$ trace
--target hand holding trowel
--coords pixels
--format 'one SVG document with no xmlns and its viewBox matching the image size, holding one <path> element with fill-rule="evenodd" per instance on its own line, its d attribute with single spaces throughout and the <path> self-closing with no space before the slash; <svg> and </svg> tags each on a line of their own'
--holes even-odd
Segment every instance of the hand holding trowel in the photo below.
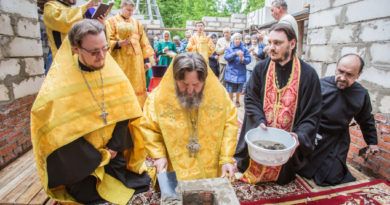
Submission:
<svg viewBox="0 0 390 205">
<path fill-rule="evenodd" d="M 161 193 L 161 198 L 163 203 L 167 198 L 171 201 L 175 199 L 179 199 L 180 197 L 175 191 L 176 188 L 178 184 L 177 178 L 175 172 L 166 172 L 167 166 L 168 163 L 166 158 L 161 158 L 156 160 L 153 164 L 157 169 L 157 178 Z"/>
</svg>

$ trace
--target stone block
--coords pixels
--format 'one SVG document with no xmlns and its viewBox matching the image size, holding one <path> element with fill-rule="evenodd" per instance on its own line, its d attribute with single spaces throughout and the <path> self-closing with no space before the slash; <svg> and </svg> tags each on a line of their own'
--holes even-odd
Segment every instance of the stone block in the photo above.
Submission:
<svg viewBox="0 0 390 205">
<path fill-rule="evenodd" d="M 232 14 L 231 18 L 234 19 L 246 19 L 247 17 L 247 15 L 245 14 Z"/>
<path fill-rule="evenodd" d="M 230 18 L 228 17 L 217 17 L 217 21 L 220 22 L 230 22 Z"/>
<path fill-rule="evenodd" d="M 233 28 L 236 29 L 243 29 L 247 26 L 245 24 L 241 23 L 238 23 L 234 24 Z"/>
<path fill-rule="evenodd" d="M 10 13 L 18 14 L 23 17 L 38 19 L 38 15 L 36 1 L 24 0 L 19 0 L 15 1 L 9 0 L 1 0 L 0 3 L 0 10 Z"/>
<path fill-rule="evenodd" d="M 371 45 L 370 51 L 372 59 L 372 61 L 370 62 L 377 64 L 384 64 L 388 66 L 390 63 L 390 57 L 389 53 L 390 49 L 390 43 L 380 44 L 376 43 Z M 390 82 L 389 80 L 387 81 Z M 390 75 L 390 72 L 389 73 Z"/>
<path fill-rule="evenodd" d="M 41 41 L 36 39 L 29 39 L 16 37 L 12 40 L 11 41 L 8 46 L 9 46 L 7 50 L 8 56 L 12 57 L 35 56 L 42 56 L 42 50 Z"/>
<path fill-rule="evenodd" d="M 152 25 L 148 25 L 148 28 L 159 28 L 160 26 L 161 25 L 150 24 Z"/>
<path fill-rule="evenodd" d="M 17 24 L 17 26 L 16 31 L 19 36 L 24 36 L 34 38 L 40 38 L 40 32 L 39 23 L 38 25 L 37 21 L 33 21 L 25 18 L 20 18 Z"/>
<path fill-rule="evenodd" d="M 371 67 L 365 67 L 363 71 L 363 72 L 359 78 L 359 80 L 365 80 L 369 82 L 373 83 L 388 89 L 389 87 L 390 89 L 390 72 L 382 69 L 375 68 L 374 66 L 369 66 Z"/>
<path fill-rule="evenodd" d="M 8 15 L 4 14 L 0 14 L 0 34 L 7 35 L 14 35 L 13 29 L 11 23 L 10 17 Z"/>
<path fill-rule="evenodd" d="M 195 26 L 195 21 L 186 21 L 186 25 L 187 27 L 190 26 Z"/>
<path fill-rule="evenodd" d="M 242 23 L 243 21 L 244 20 L 240 19 L 231 18 L 231 22 L 234 23 Z"/>
<path fill-rule="evenodd" d="M 328 44 L 332 44 L 345 43 L 356 42 L 355 36 L 354 35 L 358 32 L 354 32 L 357 31 L 358 25 L 347 25 L 349 26 L 340 27 L 336 27 L 332 29 L 331 34 L 329 39 Z"/>
<path fill-rule="evenodd" d="M 322 45 L 320 46 L 310 46 L 308 57 L 311 61 L 317 61 L 330 62 L 334 62 L 337 60 L 332 56 L 334 56 L 335 48 L 330 46 Z"/>
<path fill-rule="evenodd" d="M 310 28 L 314 28 L 325 27 L 338 24 L 337 23 L 337 20 L 341 14 L 342 8 L 340 7 L 336 8 L 332 8 L 334 9 L 320 11 L 312 14 L 310 14 L 309 27 Z"/>
<path fill-rule="evenodd" d="M 25 69 L 26 73 L 27 73 L 31 76 L 44 74 L 44 65 L 43 58 L 25 58 L 25 65 L 26 65 Z"/>
<path fill-rule="evenodd" d="M 335 75 L 336 67 L 336 63 L 331 63 L 333 64 L 330 64 L 327 66 L 325 76 L 330 76 Z"/>
<path fill-rule="evenodd" d="M 146 27 L 150 27 L 151 23 L 151 20 L 147 20 L 143 19 L 141 20 L 139 20 L 141 24 L 145 26 Z"/>
<path fill-rule="evenodd" d="M 361 0 L 334 0 L 333 5 L 333 7 L 336 7 L 348 4 L 359 1 Z"/>
<path fill-rule="evenodd" d="M 326 30 L 325 28 L 321 28 L 319 29 L 311 29 L 308 36 L 308 44 L 312 45 L 319 44 L 326 44 L 328 40 L 326 34 Z"/>
<path fill-rule="evenodd" d="M 18 84 L 13 83 L 13 88 L 15 99 L 19 99 L 19 98 L 34 94 L 38 93 L 39 90 L 43 82 L 44 78 L 43 76 L 37 76 L 39 77 L 35 77 L 29 78 L 24 80 Z"/>
<path fill-rule="evenodd" d="M 208 22 L 215 21 L 213 22 L 217 21 L 216 17 L 215 17 L 206 16 L 202 18 L 202 21 L 204 22 Z"/>
<path fill-rule="evenodd" d="M 311 0 L 310 5 L 310 12 L 311 14 L 321 10 L 327 9 L 331 7 L 330 1 L 326 0 Z"/>
<path fill-rule="evenodd" d="M 220 23 L 218 22 L 207 22 L 206 25 L 209 26 L 216 27 L 220 27 Z"/>
<path fill-rule="evenodd" d="M 132 15 L 132 17 L 138 20 L 144 20 L 145 18 L 145 16 L 144 15 L 136 14 L 137 15 Z"/>
<path fill-rule="evenodd" d="M 3 101 L 8 101 L 10 100 L 9 96 L 9 92 L 7 87 L 5 85 L 1 84 L 0 85 L 0 102 Z"/>
<path fill-rule="evenodd" d="M 379 110 L 380 113 L 390 113 L 390 96 L 385 96 L 381 99 L 380 103 Z"/>
<path fill-rule="evenodd" d="M 361 24 L 361 32 L 359 36 L 359 38 L 362 42 L 377 41 L 381 41 L 390 40 L 390 19 L 385 19 L 387 20 L 376 20 L 364 23 Z"/>
<path fill-rule="evenodd" d="M 313 63 L 309 63 L 314 69 L 316 71 L 318 76 L 321 77 L 322 77 L 322 69 L 323 63 L 317 62 L 311 62 Z"/>
<path fill-rule="evenodd" d="M 225 23 L 226 22 L 222 23 L 221 22 L 221 27 L 224 28 L 228 27 L 228 28 L 232 29 L 232 24 L 227 22 Z"/>
<path fill-rule="evenodd" d="M 379 18 L 383 17 L 387 17 L 390 14 L 388 9 L 390 6 L 390 1 L 388 0 L 365 0 L 363 1 L 359 1 L 355 3 L 348 5 L 346 13 L 346 19 L 347 19 L 349 23 L 354 22 L 366 20 Z"/>
<path fill-rule="evenodd" d="M 9 59 L 1 61 L 0 62 L 0 81 L 4 80 L 5 79 L 7 75 L 14 76 L 18 75 L 20 71 L 20 65 L 18 61 L 18 59 L 9 58 Z"/>
<path fill-rule="evenodd" d="M 362 47 L 364 48 L 354 47 L 343 47 L 341 51 L 341 53 L 340 57 L 346 54 L 353 53 L 357 54 L 363 58 L 364 60 L 366 53 L 366 48 Z"/>
</svg>

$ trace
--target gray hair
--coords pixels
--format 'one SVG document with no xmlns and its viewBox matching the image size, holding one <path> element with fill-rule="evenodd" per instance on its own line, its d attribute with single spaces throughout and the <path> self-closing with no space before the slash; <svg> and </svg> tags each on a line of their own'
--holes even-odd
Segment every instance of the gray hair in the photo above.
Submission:
<svg viewBox="0 0 390 205">
<path fill-rule="evenodd" d="M 175 81 L 184 80 L 185 74 L 185 72 L 189 72 L 196 71 L 198 75 L 198 80 L 204 83 L 206 79 L 208 74 L 207 71 L 207 64 L 205 60 L 199 53 L 193 52 L 185 52 L 187 53 L 183 53 L 176 56 L 173 62 L 173 72 Z"/>
<path fill-rule="evenodd" d="M 121 0 L 121 7 L 124 6 L 133 5 L 131 6 L 135 7 L 135 4 L 133 0 Z"/>
<path fill-rule="evenodd" d="M 287 11 L 288 5 L 287 7 L 287 3 L 283 0 L 274 0 L 271 5 L 277 6 L 281 6 L 283 9 Z"/>
<path fill-rule="evenodd" d="M 175 40 L 175 39 L 179 41 L 180 41 L 180 37 L 176 35 L 173 37 L 173 40 Z"/>
<path fill-rule="evenodd" d="M 249 35 L 245 35 L 244 39 L 251 39 L 251 36 Z"/>
<path fill-rule="evenodd" d="M 167 31 L 164 31 L 162 36 L 164 37 L 166 33 L 168 33 L 170 37 L 171 37 L 171 36 L 170 32 L 166 30 Z"/>
<path fill-rule="evenodd" d="M 223 29 L 223 33 L 224 32 L 226 31 L 231 32 L 230 28 L 227 27 Z"/>
<path fill-rule="evenodd" d="M 240 37 L 238 38 L 242 39 L 242 34 L 240 33 L 234 33 L 232 37 L 233 41 L 236 37 Z"/>
<path fill-rule="evenodd" d="M 82 40 L 85 36 L 89 34 L 93 35 L 97 35 L 101 33 L 101 32 L 105 32 L 105 27 L 100 23 L 96 20 L 90 19 L 84 19 L 80 21 L 75 23 L 74 23 L 68 34 L 69 41 L 72 46 L 81 47 L 82 41 Z"/>
</svg>

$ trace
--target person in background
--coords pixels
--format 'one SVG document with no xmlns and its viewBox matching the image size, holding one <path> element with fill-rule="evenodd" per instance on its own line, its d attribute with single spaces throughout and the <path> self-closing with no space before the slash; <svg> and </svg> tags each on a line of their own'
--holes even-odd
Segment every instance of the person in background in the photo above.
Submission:
<svg viewBox="0 0 390 205">
<path fill-rule="evenodd" d="M 245 35 L 244 40 L 244 45 L 246 49 L 249 49 L 251 46 L 251 36 L 249 35 Z"/>
<path fill-rule="evenodd" d="M 143 117 L 141 121 L 141 128 L 144 138 L 146 150 L 149 156 L 155 160 L 153 164 L 159 173 L 166 171 L 175 171 L 179 181 L 221 177 L 228 176 L 231 180 L 235 171 L 232 158 L 236 144 L 238 127 L 237 116 L 237 109 L 229 98 L 227 92 L 214 75 L 210 74 L 206 61 L 199 53 L 187 52 L 176 56 L 166 72 L 158 88 L 150 94 L 145 104 Z"/>
<path fill-rule="evenodd" d="M 321 91 L 319 78 L 315 70 L 308 64 L 301 60 L 295 55 L 296 49 L 296 37 L 295 33 L 290 25 L 278 23 L 271 27 L 269 37 L 269 46 L 270 48 L 269 57 L 257 64 L 254 69 L 251 77 L 247 84 L 245 96 L 245 115 L 235 155 L 237 162 L 237 167 L 240 172 L 244 173 L 241 180 L 252 184 L 256 184 L 260 182 L 273 181 L 281 185 L 287 184 L 295 179 L 295 173 L 308 162 L 308 157 L 314 148 L 314 142 L 321 114 Z M 250 130 L 259 127 L 265 130 L 271 127 L 282 129 L 290 133 L 297 141 L 297 146 L 291 157 L 284 165 L 278 166 L 266 166 L 255 162 L 249 157 L 247 145 L 245 141 L 245 134 Z"/>
<path fill-rule="evenodd" d="M 217 77 L 218 79 L 219 73 L 219 65 L 218 63 L 219 55 L 215 54 L 217 53 L 215 51 L 211 57 L 209 57 L 209 65 L 211 69 L 213 72 Z M 214 33 L 210 34 L 209 36 L 212 40 L 214 44 L 216 44 L 217 40 L 218 39 L 216 34 Z"/>
<path fill-rule="evenodd" d="M 251 61 L 246 67 L 247 71 L 246 72 L 246 81 L 244 84 L 241 94 L 245 94 L 246 85 L 250 78 L 252 74 L 252 72 L 255 66 L 258 61 L 257 55 L 259 50 L 258 40 L 257 35 L 253 35 L 251 38 L 251 45 L 248 49 L 248 53 L 249 52 L 251 57 Z"/>
<path fill-rule="evenodd" d="M 180 54 L 181 53 L 182 53 L 186 52 L 186 48 L 188 44 L 189 40 L 190 39 L 192 35 L 192 31 L 188 30 L 185 33 L 185 38 L 181 40 Z"/>
<path fill-rule="evenodd" d="M 258 38 L 258 47 L 257 58 L 259 58 L 261 60 L 265 59 L 268 55 L 269 49 L 269 47 L 267 47 L 268 43 L 267 32 L 266 30 L 258 30 L 257 36 Z"/>
<path fill-rule="evenodd" d="M 197 32 L 190 39 L 186 49 L 188 53 L 189 52 L 195 52 L 200 53 L 205 59 L 207 63 L 208 59 L 208 58 L 212 56 L 214 52 L 215 48 L 214 44 L 210 38 L 205 35 L 204 30 L 205 26 L 204 22 L 200 21 L 199 21 L 195 24 Z"/>
<path fill-rule="evenodd" d="M 171 41 L 170 40 L 170 32 L 168 31 L 164 31 L 163 33 L 163 37 L 164 37 L 163 41 L 158 44 L 157 49 L 157 55 L 158 55 L 160 60 L 159 61 L 158 65 L 162 65 L 169 66 L 172 60 L 174 54 L 177 54 L 176 45 Z"/>
<path fill-rule="evenodd" d="M 287 12 L 288 6 L 285 0 L 275 0 L 272 2 L 271 11 L 271 15 L 272 15 L 274 19 L 278 21 L 278 23 L 282 23 L 289 24 L 293 29 L 298 40 L 299 37 L 298 26 L 297 22 L 294 17 Z"/>
<path fill-rule="evenodd" d="M 46 31 L 49 42 L 50 49 L 54 58 L 63 41 L 73 24 L 83 19 L 85 14 L 89 8 L 92 8 L 98 4 L 102 0 L 90 0 L 85 4 L 81 6 L 71 7 L 76 4 L 76 0 L 47 0 L 45 1 L 40 1 L 39 4 L 42 8 L 43 5 L 43 21 L 46 27 Z M 104 17 L 102 16 L 97 19 L 102 23 L 104 25 Z"/>
<path fill-rule="evenodd" d="M 176 35 L 176 36 L 173 37 L 173 41 L 176 47 L 176 49 L 179 53 L 181 46 L 180 37 Z"/>
<path fill-rule="evenodd" d="M 220 56 L 219 61 L 219 78 L 220 82 L 224 85 L 225 83 L 224 79 L 225 77 L 225 73 L 227 61 L 225 60 L 224 56 L 226 48 L 230 46 L 231 40 L 231 32 L 230 28 L 224 28 L 223 31 L 223 37 L 219 38 L 217 42 L 215 52 L 216 50 L 217 55 L 219 55 Z"/>
<path fill-rule="evenodd" d="M 326 77 L 321 79 L 322 101 L 321 117 L 317 140 L 319 140 L 313 152 L 310 156 L 307 165 L 301 169 L 298 173 L 306 178 L 313 179 L 316 184 L 322 186 L 334 186 L 343 183 L 355 181 L 355 177 L 349 172 L 346 162 L 348 152 L 350 145 L 349 123 L 353 117 L 359 125 L 365 141 L 368 145 L 367 152 L 363 155 L 379 153 L 377 134 L 369 93 L 363 86 L 356 81 L 362 73 L 364 65 L 363 59 L 358 54 L 346 54 L 339 59 L 337 63 L 335 76 Z"/>
<path fill-rule="evenodd" d="M 110 49 L 110 53 L 122 69 L 132 85 L 142 109 L 142 107 L 147 97 L 146 86 L 146 79 L 145 72 L 152 67 L 149 58 L 153 56 L 154 51 L 150 43 L 141 23 L 136 19 L 132 17 L 135 5 L 132 0 L 122 0 L 120 8 L 121 8 L 120 13 L 106 20 L 106 28 Z"/>
<path fill-rule="evenodd" d="M 239 98 L 242 91 L 243 85 L 246 80 L 246 65 L 251 62 L 251 58 L 249 53 L 242 42 L 242 35 L 239 33 L 235 33 L 232 37 L 232 41 L 230 45 L 226 50 L 224 56 L 227 62 L 226 70 L 225 74 L 225 78 L 224 80 L 226 84 L 225 85 L 227 91 L 232 101 L 234 92 L 236 96 L 235 103 L 238 108 L 240 105 Z"/>
</svg>

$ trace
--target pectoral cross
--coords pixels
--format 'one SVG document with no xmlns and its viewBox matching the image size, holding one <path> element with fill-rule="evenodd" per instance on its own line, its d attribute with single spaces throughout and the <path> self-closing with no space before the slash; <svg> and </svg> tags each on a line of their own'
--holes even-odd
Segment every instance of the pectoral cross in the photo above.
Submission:
<svg viewBox="0 0 390 205">
<path fill-rule="evenodd" d="M 103 114 L 99 115 L 103 120 L 106 125 L 107 123 L 107 119 L 106 118 L 108 115 L 107 111 L 106 113 L 104 108 L 103 106 L 102 113 Z"/>
</svg>

